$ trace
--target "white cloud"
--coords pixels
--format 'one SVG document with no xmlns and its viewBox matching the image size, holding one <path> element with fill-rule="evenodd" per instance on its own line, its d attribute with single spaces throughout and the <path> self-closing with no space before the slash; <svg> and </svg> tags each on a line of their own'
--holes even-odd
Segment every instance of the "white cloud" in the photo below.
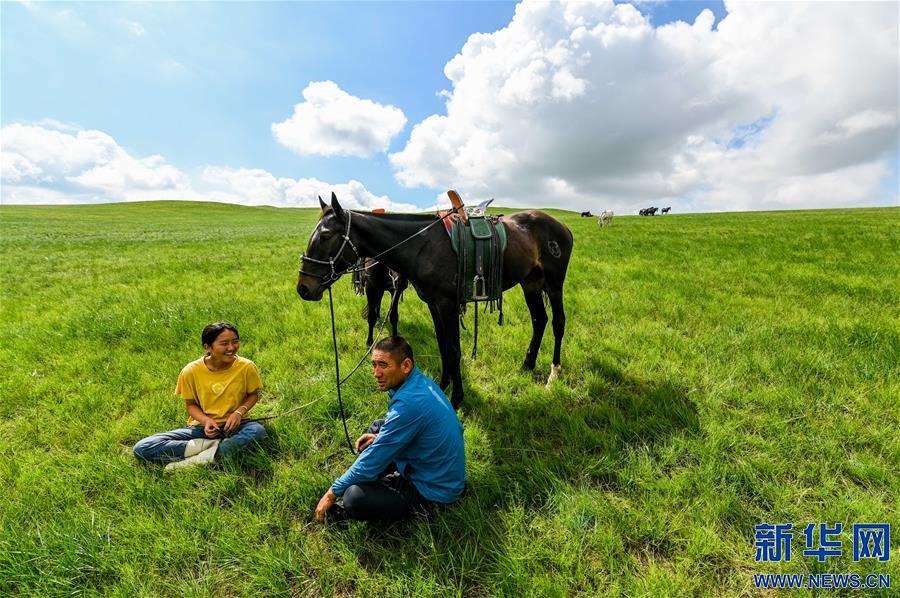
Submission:
<svg viewBox="0 0 900 598">
<path fill-rule="evenodd" d="M 367 210 L 382 208 L 392 211 L 407 212 L 416 212 L 418 208 L 409 204 L 395 203 L 387 196 L 378 196 L 368 191 L 360 181 L 352 180 L 346 183 L 332 184 L 313 178 L 296 179 L 276 177 L 267 171 L 260 169 L 233 168 L 210 166 L 204 169 L 202 179 L 212 187 L 207 194 L 213 200 L 256 205 L 268 205 L 284 207 L 319 207 L 318 196 L 328 201 L 333 191 L 344 207 Z"/>
<path fill-rule="evenodd" d="M 418 211 L 417 206 L 393 202 L 390 196 L 372 194 L 361 182 L 354 180 L 344 183 L 330 183 L 311 178 L 297 179 L 279 178 L 264 170 L 207 166 L 195 178 L 168 163 L 162 156 L 135 157 L 123 148 L 108 134 L 95 130 L 83 130 L 72 125 L 46 119 L 35 125 L 13 124 L 0 129 L 0 164 L 2 168 L 2 188 L 0 199 L 3 203 L 36 204 L 82 203 L 170 199 L 175 200 L 216 201 L 249 205 L 268 205 L 284 207 L 318 207 L 317 195 L 328 198 L 333 190 L 346 207 L 360 209 L 384 208 L 393 211 Z"/>
<path fill-rule="evenodd" d="M 194 75 L 192 69 L 184 64 L 174 59 L 169 58 L 161 60 L 158 64 L 158 68 L 163 76 L 171 78 L 180 78 Z"/>
<path fill-rule="evenodd" d="M 391 141 L 405 126 L 407 119 L 400 109 L 353 96 L 342 90 L 332 81 L 310 82 L 303 92 L 304 101 L 295 105 L 293 115 L 285 121 L 272 124 L 271 129 L 277 141 L 300 155 L 349 156 L 367 157 L 387 150 Z"/>
<path fill-rule="evenodd" d="M 146 29 L 139 22 L 131 21 L 127 19 L 122 18 L 117 21 L 118 25 L 133 35 L 139 37 L 143 37 L 146 33 Z"/>
<path fill-rule="evenodd" d="M 71 8 L 58 9 L 57 7 L 65 4 L 59 3 L 37 2 L 24 1 L 19 3 L 23 6 L 36 18 L 42 21 L 53 30 L 54 34 L 74 43 L 79 44 L 93 43 L 96 38 L 93 28 L 82 18 L 80 14 Z"/>
<path fill-rule="evenodd" d="M 404 150 L 389 155 L 398 181 L 405 186 L 454 187 L 474 197 L 496 196 L 501 205 L 539 205 L 586 209 L 610 207 L 628 211 L 649 205 L 672 204 L 710 210 L 826 207 L 876 202 L 875 193 L 898 152 L 898 81 L 900 69 L 897 7 L 890 3 L 727 3 L 728 15 L 713 30 L 714 14 L 704 10 L 692 24 L 678 22 L 655 28 L 631 5 L 600 0 L 574 3 L 523 2 L 510 24 L 495 33 L 473 35 L 444 69 L 453 86 L 446 96 L 446 114 L 430 116 L 414 126 Z"/>
<path fill-rule="evenodd" d="M 75 130 L 68 125 L 54 127 L 48 119 L 41 125 L 13 124 L 2 128 L 2 165 L 3 199 L 5 203 L 26 203 L 43 202 L 45 195 L 58 204 L 62 199 L 67 203 L 140 200 L 151 197 L 159 199 L 161 194 L 185 191 L 188 187 L 188 178 L 176 168 L 170 165 L 160 156 L 136 158 L 121 147 L 108 134 L 94 130 Z"/>
</svg>

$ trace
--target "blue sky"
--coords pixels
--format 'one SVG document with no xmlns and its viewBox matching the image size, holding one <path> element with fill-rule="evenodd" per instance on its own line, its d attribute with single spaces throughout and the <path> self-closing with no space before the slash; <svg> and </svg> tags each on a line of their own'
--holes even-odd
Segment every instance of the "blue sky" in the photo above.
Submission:
<svg viewBox="0 0 900 598">
<path fill-rule="evenodd" d="M 282 176 L 296 176 L 308 170 L 324 179 L 339 177 L 351 161 L 353 169 L 367 169 L 368 160 L 300 159 L 276 143 L 269 132 L 270 124 L 287 117 L 309 81 L 333 80 L 352 95 L 402 107 L 412 121 L 442 109 L 437 92 L 448 86 L 442 70 L 473 31 L 494 31 L 510 21 L 515 3 L 268 3 L 100 4 L 71 4 L 90 30 L 66 35 L 22 6 L 4 3 L 3 44 L 3 123 L 51 118 L 103 130 L 139 154 L 162 154 L 185 169 L 209 163 L 266 168 Z M 146 33 L 135 36 L 122 21 L 140 23 Z"/>
<path fill-rule="evenodd" d="M 626 211 L 644 203 L 674 202 L 686 211 L 820 207 L 788 197 L 789 190 L 830 188 L 829 175 L 868 187 L 870 205 L 889 205 L 896 200 L 897 160 L 896 114 L 877 83 L 862 107 L 856 95 L 822 120 L 830 127 L 850 123 L 832 134 L 824 123 L 807 124 L 825 138 L 846 143 L 834 150 L 840 156 L 865 133 L 877 147 L 838 159 L 831 171 L 806 166 L 807 184 L 788 171 L 780 188 L 772 187 L 761 156 L 767 142 L 790 156 L 784 138 L 801 132 L 785 120 L 803 112 L 803 106 L 783 106 L 780 98 L 741 87 L 740 72 L 709 76 L 720 52 L 737 51 L 741 32 L 761 26 L 752 14 L 729 14 L 722 2 L 637 2 L 630 11 L 606 5 L 578 9 L 587 15 L 562 17 L 562 5 L 529 6 L 512 28 L 516 2 L 19 3 L 2 2 L 2 81 L 0 114 L 4 135 L 4 203 L 38 201 L 44 189 L 49 201 L 99 201 L 179 196 L 276 205 L 303 205 L 307 189 L 359 182 L 353 192 L 360 208 L 378 204 L 429 207 L 448 185 L 476 195 L 495 195 L 510 204 L 545 204 L 573 209 L 612 206 Z M 313 117 L 319 128 L 292 122 L 293 146 L 274 135 L 273 125 L 287 122 L 313 82 L 332 82 L 321 103 L 352 99 L 355 109 L 374 113 L 328 128 L 339 108 L 325 106 Z M 749 164 L 762 169 L 740 189 L 741 201 L 727 202 L 728 186 L 709 196 L 710 181 L 699 170 L 707 165 L 722 177 Z M 329 155 L 308 137 L 325 126 L 329 136 L 348 135 L 370 140 L 353 155 Z M 67 153 L 63 170 L 47 131 L 75 137 L 81 132 L 100 132 L 101 144 L 73 142 L 71 152 L 90 154 L 73 161 Z M 821 207 L 866 204 L 866 199 L 850 191 L 822 202 Z M 597 26 L 591 43 L 578 39 L 576 20 Z M 733 39 L 717 39 L 719 25 L 726 16 L 736 24 Z M 444 66 L 462 52 L 455 80 L 447 79 Z M 488 35 L 490 44 L 463 47 L 475 32 Z M 676 21 L 692 24 L 704 12 L 707 26 L 675 28 Z M 389 107 L 402 114 L 402 125 L 388 125 Z M 744 132 L 740 145 L 728 144 L 729 131 Z M 662 98 L 659 108 L 670 120 L 654 115 L 653 95 Z M 556 87 L 543 96 L 537 88 L 551 79 Z M 636 97 L 632 115 L 622 97 Z M 697 113 L 693 106 L 727 104 Z M 553 59 L 561 41 L 568 55 Z M 587 117 L 594 132 L 579 130 Z M 881 57 L 887 70 L 897 58 Z M 828 21 L 812 36 L 827 34 Z M 861 43 L 851 31 L 848 46 Z M 410 135 L 422 123 L 418 140 Z M 590 163 L 608 165 L 595 172 Z"/>
</svg>

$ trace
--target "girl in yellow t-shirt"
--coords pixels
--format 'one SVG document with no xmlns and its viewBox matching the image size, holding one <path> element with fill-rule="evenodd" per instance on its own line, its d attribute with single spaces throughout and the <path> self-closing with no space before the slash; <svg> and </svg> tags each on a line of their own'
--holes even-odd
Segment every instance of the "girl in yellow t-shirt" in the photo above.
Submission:
<svg viewBox="0 0 900 598">
<path fill-rule="evenodd" d="M 224 321 L 207 325 L 201 333 L 201 342 L 207 354 L 183 367 L 178 379 L 175 394 L 183 398 L 189 418 L 186 427 L 151 436 L 140 441 L 133 447 L 137 459 L 168 464 L 166 470 L 185 466 L 209 463 L 264 439 L 267 433 L 261 424 L 251 421 L 243 421 L 250 409 L 256 404 L 261 386 L 259 371 L 253 362 L 237 355 L 240 344 L 239 334 L 235 326 Z"/>
</svg>

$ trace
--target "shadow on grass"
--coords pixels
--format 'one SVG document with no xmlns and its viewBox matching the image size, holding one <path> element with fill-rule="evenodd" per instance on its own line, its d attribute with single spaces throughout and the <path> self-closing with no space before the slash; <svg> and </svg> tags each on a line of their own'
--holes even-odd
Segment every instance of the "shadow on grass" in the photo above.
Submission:
<svg viewBox="0 0 900 598">
<path fill-rule="evenodd" d="M 628 453 L 636 449 L 650 450 L 673 435 L 693 435 L 699 428 L 696 406 L 689 400 L 685 388 L 670 380 L 659 381 L 633 378 L 606 362 L 594 358 L 587 369 L 593 374 L 586 386 L 586 394 L 572 400 L 550 400 L 549 391 L 525 393 L 525 397 L 498 397 L 483 403 L 473 392 L 472 415 L 489 441 L 493 468 L 484 477 L 486 493 L 490 503 L 501 505 L 512 499 L 539 508 L 560 482 L 616 489 L 619 484 L 621 466 Z"/>
<path fill-rule="evenodd" d="M 624 483 L 621 473 L 630 454 L 638 450 L 652 451 L 675 435 L 695 435 L 700 427 L 696 407 L 689 399 L 685 388 L 670 380 L 657 381 L 630 377 L 605 361 L 593 360 L 588 366 L 587 394 L 568 402 L 551 399 L 552 390 L 525 391 L 521 396 L 484 397 L 473 388 L 466 388 L 466 423 L 479 428 L 479 445 L 470 447 L 472 455 L 468 493 L 455 505 L 432 514 L 427 524 L 414 520 L 388 526 L 368 526 L 365 531 L 366 541 L 356 550 L 358 565 L 368 571 L 403 570 L 408 566 L 434 568 L 436 576 L 446 566 L 466 571 L 464 592 L 482 593 L 485 580 L 497 579 L 497 554 L 503 552 L 511 531 L 505 515 L 510 508 L 524 508 L 526 518 L 546 509 L 559 491 L 570 485 L 616 491 Z M 436 554 L 435 558 L 423 553 L 423 545 Z"/>
</svg>

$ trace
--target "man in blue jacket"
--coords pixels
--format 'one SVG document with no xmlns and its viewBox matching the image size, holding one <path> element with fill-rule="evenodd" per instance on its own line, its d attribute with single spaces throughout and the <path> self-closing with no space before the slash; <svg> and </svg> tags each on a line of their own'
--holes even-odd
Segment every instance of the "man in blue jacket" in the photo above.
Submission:
<svg viewBox="0 0 900 598">
<path fill-rule="evenodd" d="M 341 509 L 335 504 L 341 496 L 343 514 L 347 517 L 360 520 L 393 520 L 403 518 L 424 507 L 455 502 L 464 491 L 466 482 L 463 431 L 455 411 L 437 384 L 415 367 L 412 349 L 404 338 L 396 336 L 380 340 L 372 352 L 373 373 L 380 389 L 391 395 L 385 420 L 378 420 L 356 442 L 357 458 L 353 465 L 333 484 L 319 502 L 315 513 L 316 521 L 324 522 L 327 512 L 331 518 Z"/>
</svg>

